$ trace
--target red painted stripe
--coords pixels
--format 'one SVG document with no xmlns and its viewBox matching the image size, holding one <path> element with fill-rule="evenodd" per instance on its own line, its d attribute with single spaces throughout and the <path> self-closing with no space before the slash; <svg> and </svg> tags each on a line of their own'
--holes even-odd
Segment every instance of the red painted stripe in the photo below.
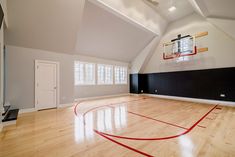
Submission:
<svg viewBox="0 0 235 157">
<path fill-rule="evenodd" d="M 184 132 L 180 134 L 172 136 L 165 137 L 155 138 L 136 138 L 123 136 L 119 136 L 105 133 L 101 132 L 99 132 L 107 136 L 118 138 L 132 140 L 164 140 L 171 139 L 179 137 L 188 133 L 194 128 L 209 114 L 217 107 L 217 105 L 215 106 L 210 110 L 202 117 L 188 129 Z"/>
<path fill-rule="evenodd" d="M 184 135 L 188 133 L 196 126 L 209 114 L 217 107 L 217 105 L 214 107 L 209 111 L 202 117 L 192 126 L 184 132 L 178 135 L 166 137 L 158 138 L 134 138 L 118 136 L 112 135 L 97 131 L 98 130 L 94 130 L 96 133 L 105 138 L 119 145 L 131 150 L 148 157 L 154 157 L 150 155 L 133 148 L 129 146 L 114 140 L 114 139 L 107 137 L 107 136 L 120 138 L 124 139 L 137 140 L 164 140 L 169 139 L 176 138 L 180 136 Z M 77 103 L 74 108 L 75 115 L 77 115 L 77 107 L 79 103 Z M 123 103 L 130 102 L 132 101 L 127 101 L 125 102 L 120 102 Z M 109 105 L 105 105 L 107 108 L 107 106 L 111 107 Z M 137 100 L 132 100 L 135 101 L 139 101 Z M 117 103 L 115 104 L 120 104 L 121 103 Z M 148 98 L 144 98 L 142 99 L 146 99 Z M 95 109 L 92 109 L 89 111 L 93 110 Z M 113 105 L 114 105 L 114 104 L 110 104 Z M 146 116 L 145 117 L 146 119 Z"/>
<path fill-rule="evenodd" d="M 188 128 L 183 127 L 178 125 L 167 122 L 153 118 L 149 117 L 136 113 L 129 111 L 128 112 L 128 113 L 138 116 L 148 119 L 156 121 L 162 123 L 170 125 L 176 127 L 187 130 Z"/>
<path fill-rule="evenodd" d="M 135 152 L 143 155 L 147 157 L 155 157 L 153 156 L 138 150 L 129 146 L 119 142 L 113 139 L 106 136 L 102 133 L 96 130 L 94 130 L 94 132 L 103 137 L 110 141 L 115 143 L 123 147 Z"/>
<path fill-rule="evenodd" d="M 77 107 L 79 103 L 75 103 L 74 108 L 74 112 L 77 117 Z"/>
<path fill-rule="evenodd" d="M 138 99 L 127 101 L 120 102 L 106 105 L 96 107 L 89 110 L 84 113 L 83 115 L 84 117 L 87 113 L 99 108 L 106 107 L 110 107 L 111 105 L 115 105 L 119 104 L 132 102 L 137 101 L 148 99 L 149 98 L 144 98 L 146 97 L 139 99 Z M 81 102 L 77 103 L 76 103 L 74 107 L 74 112 L 77 117 L 77 108 L 78 106 Z"/>
<path fill-rule="evenodd" d="M 188 128 L 183 127 L 178 125 L 167 122 L 166 122 L 159 120 L 149 117 L 139 114 L 129 111 L 128 112 L 128 113 L 138 116 L 153 120 L 159 122 L 170 125 L 176 127 L 187 130 Z M 84 116 L 89 112 L 90 112 L 99 108 L 108 107 L 115 108 L 112 106 L 111 105 L 116 105 L 114 104 L 110 104 L 110 105 L 106 105 L 95 107 L 85 112 L 83 115 Z M 76 112 L 78 104 L 77 104 L 74 109 L 75 114 L 77 115 L 77 112 Z M 143 99 L 133 100 L 131 101 L 136 101 L 145 99 L 147 98 L 141 98 Z M 118 104 L 120 103 L 115 103 Z M 129 100 L 128 102 L 130 102 Z M 123 103 L 122 101 L 121 103 Z"/>
<path fill-rule="evenodd" d="M 103 133 L 102 134 L 107 136 L 119 138 L 133 140 L 163 140 L 175 138 L 186 134 L 189 132 L 198 124 L 210 113 L 219 105 L 217 105 L 215 106 L 207 113 L 192 126 L 184 132 L 180 134 L 172 136 L 165 137 L 159 138 L 136 138 L 121 136 L 114 135 L 101 132 L 99 133 Z M 102 107 L 110 107 L 110 105 L 104 105 L 106 106 L 101 106 L 94 108 L 93 108 L 85 113 L 84 115 L 89 112 L 95 109 Z M 77 115 L 76 109 L 79 103 L 78 102 L 75 106 L 74 111 L 75 109 L 75 114 Z M 116 103 L 114 104 L 119 104 L 128 102 L 132 102 L 130 101 L 125 101 L 127 102 Z M 132 100 L 135 101 L 141 100 L 139 99 L 137 100 Z M 141 99 L 146 99 L 147 98 L 143 98 Z M 112 105 L 114 105 L 113 103 Z"/>
</svg>

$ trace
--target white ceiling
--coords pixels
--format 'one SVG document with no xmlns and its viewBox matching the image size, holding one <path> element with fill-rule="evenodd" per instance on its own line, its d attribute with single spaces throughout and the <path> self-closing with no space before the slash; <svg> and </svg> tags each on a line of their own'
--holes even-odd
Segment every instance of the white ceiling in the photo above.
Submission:
<svg viewBox="0 0 235 157">
<path fill-rule="evenodd" d="M 60 0 L 7 0 L 9 27 L 6 31 L 6 44 L 17 46 L 39 49 L 65 53 L 74 53 L 103 58 L 129 62 L 133 60 L 148 44 L 152 40 L 155 35 L 146 29 L 126 20 L 115 14 L 86 0 L 68 0 L 64 1 Z M 153 20 L 149 17 L 159 16 L 159 14 L 168 21 L 174 21 L 179 19 L 194 12 L 194 8 L 199 8 L 206 17 L 216 17 L 235 20 L 235 0 L 158 0 L 159 5 L 155 7 L 151 6 L 148 13 L 148 7 L 141 8 L 141 3 L 137 3 L 136 0 L 132 0 L 127 9 L 134 10 L 135 15 L 139 15 L 137 17 L 145 18 L 146 25 L 156 22 L 157 24 L 152 26 L 158 26 L 165 20 Z M 168 10 L 173 4 L 177 9 L 173 12 L 169 12 Z M 163 33 L 165 29 L 160 29 L 159 34 Z M 123 5 L 127 5 L 125 0 L 119 0 L 123 1 Z M 106 0 L 114 3 L 117 0 Z M 83 12 L 83 21 L 80 20 Z M 85 6 L 83 8 L 83 2 L 86 2 Z M 162 26 L 166 28 L 166 24 Z M 138 6 L 136 10 L 135 5 Z M 144 21 L 143 19 L 138 22 Z"/>
<path fill-rule="evenodd" d="M 81 54 L 90 56 L 129 62 L 135 58 L 146 46 L 153 38 L 155 35 L 151 32 L 140 28 L 133 24 L 134 23 L 127 22 L 119 17 L 110 13 L 109 11 L 105 10 L 90 2 L 86 0 L 86 2 L 83 14 L 82 27 L 79 32 L 78 42 L 76 46 L 78 52 Z"/>
<path fill-rule="evenodd" d="M 52 51 L 59 52 L 68 53 L 74 50 L 77 38 L 77 34 L 79 27 L 79 17 L 81 13 L 81 0 L 23 0 L 7 0 L 9 27 L 6 31 L 6 43 L 10 45 L 32 48 Z"/>
<path fill-rule="evenodd" d="M 199 9 L 200 9 L 204 16 L 208 17 L 221 18 L 227 19 L 231 19 L 235 20 L 235 0 L 194 0 L 196 5 L 198 5 Z"/>
<path fill-rule="evenodd" d="M 193 13 L 194 11 L 194 9 L 191 4 L 188 0 L 157 0 L 158 4 L 157 6 L 152 5 L 148 5 L 155 10 L 161 15 L 169 21 L 174 21 L 179 19 L 183 17 Z M 175 6 L 176 8 L 176 10 L 172 12 L 169 12 L 168 10 L 171 6 Z M 148 0 L 143 0 L 147 3 L 145 4 L 150 4 L 146 2 Z"/>
</svg>

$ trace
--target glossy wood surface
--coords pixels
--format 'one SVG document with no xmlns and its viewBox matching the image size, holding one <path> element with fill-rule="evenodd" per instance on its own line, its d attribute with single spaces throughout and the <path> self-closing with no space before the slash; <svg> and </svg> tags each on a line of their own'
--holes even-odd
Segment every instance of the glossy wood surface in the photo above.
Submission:
<svg viewBox="0 0 235 157">
<path fill-rule="evenodd" d="M 126 96 L 120 97 L 82 102 L 76 106 L 68 108 L 46 110 L 37 112 L 21 114 L 17 121 L 17 125 L 5 127 L 0 134 L 0 157 L 92 157 L 137 157 L 141 156 L 172 157 L 231 157 L 235 156 L 235 107 L 229 107 L 204 104 L 161 99 L 139 96 Z"/>
</svg>

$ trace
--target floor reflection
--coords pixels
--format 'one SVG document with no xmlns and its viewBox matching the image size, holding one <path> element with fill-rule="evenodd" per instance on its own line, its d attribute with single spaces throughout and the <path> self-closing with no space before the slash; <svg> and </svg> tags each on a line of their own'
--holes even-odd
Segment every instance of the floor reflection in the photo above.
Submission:
<svg viewBox="0 0 235 157">
<path fill-rule="evenodd" d="M 80 143 L 84 141 L 85 135 L 84 126 L 85 128 L 84 123 L 84 117 L 81 115 L 77 115 L 79 116 L 75 116 L 75 125 L 74 130 L 75 128 L 74 132 L 75 140 L 77 143 Z"/>
<path fill-rule="evenodd" d="M 193 154 L 193 150 L 194 146 L 190 138 L 186 135 L 182 136 L 180 136 L 179 139 L 180 148 L 182 156 L 183 157 L 191 157 L 195 156 Z"/>
<path fill-rule="evenodd" d="M 94 136 L 94 129 L 97 129 L 98 131 L 105 132 L 111 132 L 120 130 L 122 128 L 126 127 L 127 123 L 127 110 L 126 106 L 122 105 L 124 106 L 118 106 L 107 108 L 102 108 L 89 113 L 84 116 L 82 114 L 77 116 L 75 116 L 75 123 L 74 134 L 76 142 L 79 143 L 84 142 L 84 140 L 90 140 L 95 137 Z"/>
</svg>

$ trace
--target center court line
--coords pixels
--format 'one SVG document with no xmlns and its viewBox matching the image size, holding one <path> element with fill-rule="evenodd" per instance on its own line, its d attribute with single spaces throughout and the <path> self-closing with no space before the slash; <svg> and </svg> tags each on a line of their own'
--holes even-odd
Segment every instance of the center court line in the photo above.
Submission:
<svg viewBox="0 0 235 157">
<path fill-rule="evenodd" d="M 102 132 L 99 133 L 102 133 L 104 135 L 117 138 L 131 140 L 147 140 L 145 141 L 150 140 L 166 140 L 175 138 L 179 137 L 188 133 L 196 127 L 203 119 L 215 109 L 218 105 L 216 105 L 210 110 L 202 117 L 188 129 L 184 132 L 177 135 L 169 136 L 165 137 L 149 138 L 138 138 L 132 137 L 120 136 L 106 133 Z"/>
<path fill-rule="evenodd" d="M 167 122 L 153 118 L 145 116 L 146 115 L 143 115 L 129 111 L 127 111 L 128 113 L 138 116 L 149 119 L 162 123 L 176 127 L 187 130 L 189 128 L 182 127 L 184 126 L 179 126 L 179 125 Z M 115 103 L 108 105 L 98 106 L 91 109 L 90 109 L 83 114 L 84 117 L 87 113 L 88 113 L 99 108 L 103 108 L 108 107 L 114 108 L 113 105 L 115 105 L 119 104 L 132 102 L 142 100 L 149 99 L 147 98 L 144 97 L 144 98 L 134 100 L 126 101 Z M 76 112 L 78 104 L 82 103 L 80 102 L 81 103 L 77 103 L 74 108 L 74 112 L 76 116 L 77 114 L 77 112 Z"/>
<path fill-rule="evenodd" d="M 128 101 L 124 101 L 116 103 L 114 103 L 107 105 L 99 106 L 91 109 L 85 112 L 83 115 L 84 116 L 89 112 L 95 109 L 103 107 L 107 107 L 112 105 L 116 105 L 119 104 L 132 102 L 137 101 L 148 99 L 150 98 L 146 98 L 144 97 L 142 98 Z M 74 110 L 74 112 L 76 116 L 78 115 L 77 110 L 78 105 L 84 101 L 80 101 L 80 102 L 75 103 Z"/>
<path fill-rule="evenodd" d="M 188 133 L 192 130 L 205 118 L 206 118 L 206 116 L 210 114 L 218 105 L 216 105 L 202 117 L 193 125 L 188 129 L 184 132 L 178 135 L 166 137 L 158 138 L 145 138 L 147 139 L 141 138 L 133 138 L 118 136 L 108 134 L 95 130 L 94 131 L 94 132 L 103 137 L 109 140 L 110 141 L 115 143 L 128 149 L 136 152 L 145 156 L 150 157 L 154 157 L 150 155 L 133 148 L 129 146 L 119 142 L 109 137 L 115 137 L 124 139 L 135 140 L 164 140 L 169 139 L 176 138 L 180 136 L 184 135 Z M 76 116 L 77 114 L 76 109 L 79 103 L 77 103 L 74 108 L 74 112 Z M 109 105 L 105 105 L 107 108 L 108 106 L 111 107 Z M 125 102 L 120 102 L 123 103 L 127 103 Z M 144 98 L 142 99 L 146 99 L 148 98 Z M 139 100 L 135 100 L 133 101 L 137 101 Z M 119 104 L 121 103 L 117 103 L 115 104 Z M 114 105 L 113 103 L 112 105 Z M 88 113 L 87 111 L 86 113 Z"/>
<path fill-rule="evenodd" d="M 138 116 L 148 119 L 156 121 L 162 123 L 176 127 L 187 130 L 188 128 L 183 127 L 178 125 L 167 122 L 153 118 L 149 117 L 136 113 L 129 111 L 128 112 L 128 113 Z"/>
</svg>

